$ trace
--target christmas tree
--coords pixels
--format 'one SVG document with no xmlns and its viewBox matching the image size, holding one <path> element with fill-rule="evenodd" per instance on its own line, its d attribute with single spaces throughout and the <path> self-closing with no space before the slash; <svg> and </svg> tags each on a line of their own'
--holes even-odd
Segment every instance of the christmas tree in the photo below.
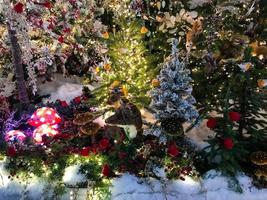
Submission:
<svg viewBox="0 0 267 200">
<path fill-rule="evenodd" d="M 151 108 L 156 112 L 156 118 L 161 122 L 162 130 L 170 134 L 181 134 L 182 130 L 182 123 L 187 121 L 191 122 L 198 117 L 198 113 L 193 106 L 195 102 L 194 98 L 191 94 L 192 90 L 190 74 L 189 70 L 185 68 L 185 63 L 180 61 L 178 55 L 178 51 L 177 47 L 178 43 L 178 40 L 174 40 L 172 46 L 172 53 L 170 57 L 164 64 L 163 68 L 158 76 L 159 86 L 154 89 L 151 94 L 152 98 Z"/>
<path fill-rule="evenodd" d="M 115 90 L 119 88 L 122 96 L 126 96 L 128 98 L 134 103 L 142 107 L 149 104 L 150 100 L 147 93 L 152 87 L 151 82 L 157 70 L 157 68 L 153 66 L 153 57 L 146 47 L 146 43 L 144 40 L 146 35 L 149 31 L 146 27 L 142 26 L 142 20 L 133 19 L 129 17 L 131 14 L 130 9 L 128 14 L 123 15 L 123 13 L 115 13 L 115 16 L 112 33 L 106 33 L 106 40 L 108 48 L 107 56 L 103 63 L 98 68 L 102 82 L 102 86 L 95 92 L 101 99 L 106 99 L 109 92 L 109 90 Z"/>
</svg>

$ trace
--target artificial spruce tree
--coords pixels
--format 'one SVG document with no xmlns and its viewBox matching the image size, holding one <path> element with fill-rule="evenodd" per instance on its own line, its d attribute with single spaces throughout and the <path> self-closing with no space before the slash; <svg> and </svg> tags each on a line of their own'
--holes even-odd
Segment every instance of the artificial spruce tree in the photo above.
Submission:
<svg viewBox="0 0 267 200">
<path fill-rule="evenodd" d="M 99 98 L 106 99 L 110 90 L 120 90 L 123 96 L 129 98 L 134 103 L 140 106 L 149 105 L 150 99 L 147 93 L 152 87 L 151 82 L 158 67 L 152 66 L 153 58 L 146 47 L 144 39 L 148 30 L 144 27 L 142 27 L 141 21 L 120 16 L 116 21 L 115 19 L 118 29 L 109 34 L 107 41 L 108 47 L 108 51 L 107 55 L 109 59 L 105 60 L 103 64 L 100 68 L 100 75 L 102 79 L 102 86 L 100 90 L 96 90 L 96 94 L 99 95 Z"/>
<path fill-rule="evenodd" d="M 157 120 L 161 123 L 162 131 L 168 134 L 175 135 L 183 133 L 182 123 L 187 121 L 191 122 L 198 117 L 198 112 L 194 107 L 195 99 L 191 94 L 192 90 L 191 81 L 192 81 L 189 75 L 190 71 L 186 69 L 185 62 L 179 60 L 177 46 L 179 41 L 174 38 L 172 46 L 172 53 L 171 55 L 164 64 L 159 76 L 157 78 L 159 82 L 159 86 L 154 89 L 151 94 L 152 98 L 151 107 L 155 112 L 155 116 Z"/>
</svg>

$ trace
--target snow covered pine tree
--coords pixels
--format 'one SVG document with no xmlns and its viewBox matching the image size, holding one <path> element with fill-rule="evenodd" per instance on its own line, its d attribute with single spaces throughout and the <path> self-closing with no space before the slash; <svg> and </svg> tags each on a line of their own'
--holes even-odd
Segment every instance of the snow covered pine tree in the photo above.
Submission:
<svg viewBox="0 0 267 200">
<path fill-rule="evenodd" d="M 191 79 L 189 75 L 190 71 L 185 68 L 185 62 L 180 62 L 177 48 L 178 40 L 174 39 L 172 45 L 172 52 L 171 56 L 167 59 L 163 65 L 163 68 L 157 78 L 159 82 L 159 86 L 154 89 L 151 94 L 152 98 L 151 107 L 155 112 L 155 116 L 157 120 L 161 123 L 162 131 L 167 134 L 175 136 L 176 135 L 183 135 L 183 130 L 182 123 L 187 122 L 185 121 L 191 122 L 198 117 L 198 111 L 194 108 L 195 98 L 191 94 L 192 90 L 192 86 L 190 85 Z"/>
</svg>

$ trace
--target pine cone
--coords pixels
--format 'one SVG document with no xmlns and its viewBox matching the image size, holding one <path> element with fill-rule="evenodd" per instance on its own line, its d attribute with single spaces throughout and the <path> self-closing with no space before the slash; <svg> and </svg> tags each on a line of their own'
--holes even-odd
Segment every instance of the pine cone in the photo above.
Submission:
<svg viewBox="0 0 267 200">
<path fill-rule="evenodd" d="M 183 128 L 182 124 L 184 121 L 183 119 L 177 118 L 166 118 L 162 120 L 161 121 L 161 127 L 166 134 L 179 136 L 183 134 L 184 132 L 183 133 Z"/>
</svg>

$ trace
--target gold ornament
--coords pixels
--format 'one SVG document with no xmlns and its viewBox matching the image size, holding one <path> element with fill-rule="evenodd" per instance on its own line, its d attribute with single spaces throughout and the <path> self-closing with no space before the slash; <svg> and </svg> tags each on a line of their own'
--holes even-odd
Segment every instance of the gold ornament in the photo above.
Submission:
<svg viewBox="0 0 267 200">
<path fill-rule="evenodd" d="M 153 79 L 152 81 L 152 85 L 153 87 L 157 87 L 161 84 L 160 83 L 158 79 Z"/>
</svg>

